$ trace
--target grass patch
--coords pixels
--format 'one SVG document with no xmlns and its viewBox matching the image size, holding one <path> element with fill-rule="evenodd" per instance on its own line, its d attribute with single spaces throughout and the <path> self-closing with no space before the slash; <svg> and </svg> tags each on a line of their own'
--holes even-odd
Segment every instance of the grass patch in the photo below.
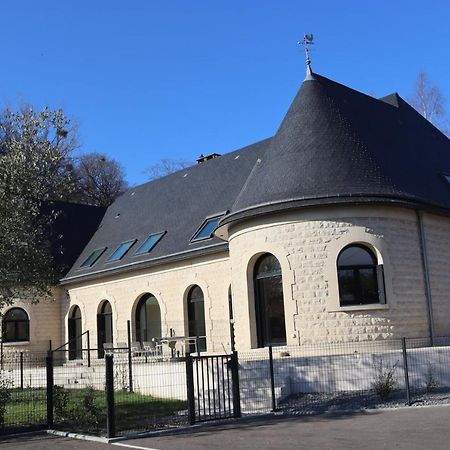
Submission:
<svg viewBox="0 0 450 450">
<path fill-rule="evenodd" d="M 64 428 L 80 431 L 102 433 L 106 428 L 106 401 L 104 391 L 95 390 L 91 388 L 77 389 L 67 389 L 58 386 L 54 397 L 55 409 L 55 424 Z M 179 417 L 178 412 L 187 409 L 187 402 L 178 400 L 162 399 L 146 395 L 124 391 L 115 391 L 116 413 L 116 430 L 150 429 L 165 423 L 173 423 L 173 419 Z M 46 424 L 46 389 L 12 389 L 10 401 L 6 404 L 5 426 L 24 426 Z"/>
</svg>

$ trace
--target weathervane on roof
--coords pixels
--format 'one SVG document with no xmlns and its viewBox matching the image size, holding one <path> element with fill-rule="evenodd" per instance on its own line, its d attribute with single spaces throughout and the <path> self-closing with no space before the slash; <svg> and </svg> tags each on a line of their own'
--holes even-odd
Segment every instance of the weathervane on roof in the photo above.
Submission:
<svg viewBox="0 0 450 450">
<path fill-rule="evenodd" d="M 314 44 L 313 39 L 313 34 L 305 34 L 302 41 L 299 41 L 298 44 L 303 45 L 305 50 L 306 62 L 306 73 L 307 77 L 312 75 L 311 65 L 311 61 L 309 55 L 309 46 L 313 44 Z"/>
</svg>

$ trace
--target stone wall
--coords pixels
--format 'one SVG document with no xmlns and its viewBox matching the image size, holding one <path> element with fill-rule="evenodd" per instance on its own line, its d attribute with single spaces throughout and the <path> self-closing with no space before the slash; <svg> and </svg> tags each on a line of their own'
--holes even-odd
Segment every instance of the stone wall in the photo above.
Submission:
<svg viewBox="0 0 450 450">
<path fill-rule="evenodd" d="M 61 303 L 64 293 L 62 289 L 54 287 L 52 297 L 43 298 L 37 303 L 33 303 L 26 298 L 26 294 L 24 294 L 23 299 L 17 299 L 12 306 L 8 306 L 3 309 L 2 314 L 6 313 L 9 309 L 16 307 L 24 309 L 28 315 L 30 322 L 30 338 L 29 342 L 7 343 L 3 343 L 3 350 L 5 354 L 12 352 L 23 352 L 33 354 L 49 351 L 49 342 L 51 339 L 53 348 L 57 348 L 62 342 Z"/>
<path fill-rule="evenodd" d="M 230 256 L 232 271 L 233 301 L 235 310 L 237 343 L 238 349 L 256 348 L 256 338 L 253 284 L 253 266 L 258 256 L 266 252 L 274 254 L 280 262 L 282 269 L 287 338 L 287 344 L 327 343 L 428 336 L 428 328 L 423 271 L 416 214 L 411 210 L 389 207 L 330 207 L 256 219 L 234 226 L 229 232 Z M 340 250 L 350 243 L 363 243 L 372 248 L 384 267 L 386 304 L 340 307 L 336 266 L 336 261 Z M 446 302 L 449 283 L 447 267 L 443 263 L 450 256 L 450 220 L 446 218 L 426 216 L 426 232 L 429 243 L 430 270 L 434 272 L 432 278 L 433 290 L 436 294 L 435 316 L 439 322 L 438 330 L 442 333 L 449 333 L 450 311 Z"/>
<path fill-rule="evenodd" d="M 171 327 L 177 336 L 187 336 L 187 295 L 192 286 L 197 285 L 203 290 L 205 305 L 205 319 L 207 330 L 207 346 L 209 351 L 231 351 L 228 312 L 228 293 L 231 281 L 231 272 L 227 252 L 206 257 L 200 257 L 189 261 L 163 265 L 159 267 L 116 276 L 69 287 L 69 299 L 63 304 L 63 323 L 67 324 L 68 315 L 75 304 L 81 308 L 83 331 L 91 330 L 91 348 L 97 347 L 97 330 L 96 317 L 101 304 L 105 299 L 111 303 L 113 312 L 113 338 L 115 343 L 127 343 L 127 320 L 132 320 L 133 339 L 135 338 L 134 325 L 136 305 L 144 293 L 152 293 L 158 301 L 161 310 L 162 334 L 168 337 Z M 67 325 L 65 329 L 67 341 Z"/>
</svg>

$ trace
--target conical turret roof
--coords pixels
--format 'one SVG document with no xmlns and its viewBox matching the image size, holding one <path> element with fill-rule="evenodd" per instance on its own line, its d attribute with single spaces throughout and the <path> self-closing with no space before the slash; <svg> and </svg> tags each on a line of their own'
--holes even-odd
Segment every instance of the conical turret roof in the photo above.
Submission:
<svg viewBox="0 0 450 450">
<path fill-rule="evenodd" d="M 241 217 L 304 205 L 374 201 L 426 204 L 441 208 L 450 209 L 450 185 L 443 174 L 450 174 L 450 141 L 395 93 L 383 99 L 376 99 L 316 74 L 311 74 L 303 83 L 278 130 L 264 154 L 255 165 L 223 224 Z"/>
</svg>

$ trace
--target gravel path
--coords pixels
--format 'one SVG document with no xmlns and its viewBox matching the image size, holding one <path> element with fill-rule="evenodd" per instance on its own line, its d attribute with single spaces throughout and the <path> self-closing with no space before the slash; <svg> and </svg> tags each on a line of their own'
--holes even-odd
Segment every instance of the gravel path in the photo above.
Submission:
<svg viewBox="0 0 450 450">
<path fill-rule="evenodd" d="M 369 409 L 390 408 L 406 407 L 406 391 L 402 390 L 396 390 L 390 395 L 388 399 L 381 399 L 378 395 L 371 391 L 334 393 L 326 394 L 327 393 L 296 394 L 289 396 L 278 405 L 281 411 L 290 414 L 312 414 L 339 411 L 353 411 Z M 416 391 L 411 393 L 411 400 L 412 406 L 437 405 L 450 404 L 450 389 L 438 389 L 429 393 L 422 391 Z"/>
</svg>

